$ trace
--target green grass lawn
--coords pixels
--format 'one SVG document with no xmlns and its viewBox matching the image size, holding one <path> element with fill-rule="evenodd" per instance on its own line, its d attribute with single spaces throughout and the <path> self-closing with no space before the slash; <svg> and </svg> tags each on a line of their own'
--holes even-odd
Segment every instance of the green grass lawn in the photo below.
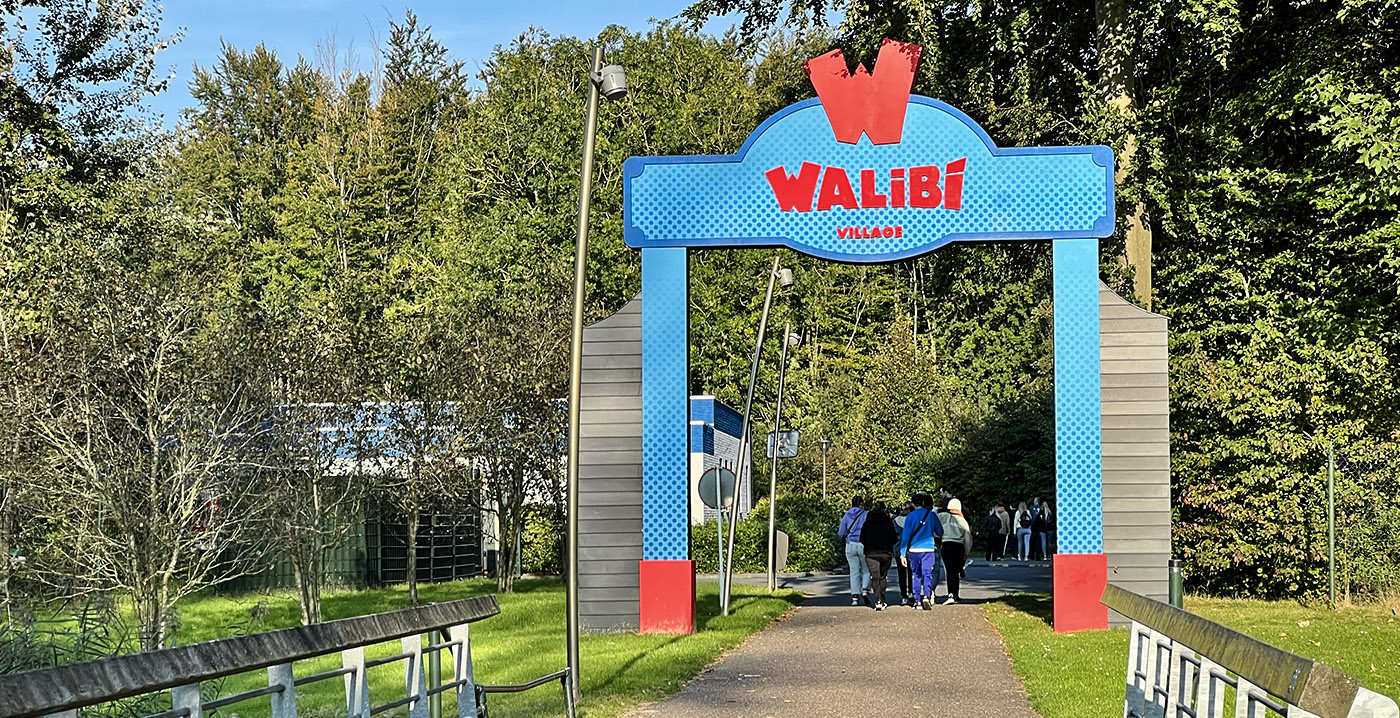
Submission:
<svg viewBox="0 0 1400 718">
<path fill-rule="evenodd" d="M 1058 635 L 1049 627 L 1053 608 L 1049 595 L 1021 593 L 985 605 L 986 614 L 1003 637 L 1017 674 L 1024 678 L 1033 706 L 1046 718 L 1119 718 L 1125 691 L 1128 636 L 1126 629 Z M 1378 605 L 1344 607 L 1336 611 L 1289 602 L 1188 597 L 1185 609 L 1299 655 L 1332 664 L 1358 678 L 1369 689 L 1391 697 L 1400 696 L 1400 619 L 1390 607 Z"/>
<path fill-rule="evenodd" d="M 718 616 L 716 584 L 700 583 L 698 630 L 694 635 L 586 635 L 581 640 L 583 698 L 578 714 L 592 718 L 608 718 L 673 692 L 722 654 L 797 604 L 802 594 L 785 590 L 771 596 L 761 589 L 736 584 L 729 617 Z M 557 580 L 524 580 L 516 582 L 516 594 L 499 595 L 500 615 L 472 624 L 472 654 L 477 681 L 484 683 L 519 683 L 565 668 L 565 591 Z M 297 625 L 300 618 L 295 595 L 288 593 L 237 596 L 199 596 L 180 604 L 179 643 L 184 644 Z M 364 591 L 327 593 L 322 602 L 326 620 L 407 608 L 406 586 Z M 490 712 L 493 717 L 563 715 L 562 693 L 557 683 L 522 694 L 490 696 Z M 338 678 L 298 688 L 299 714 L 311 718 L 345 715 L 343 682 Z M 494 580 L 476 579 L 449 583 L 420 585 L 421 601 L 442 602 L 496 592 Z M 371 699 L 377 704 L 403 698 L 403 663 L 396 662 L 370 669 Z M 266 685 L 264 675 L 257 673 L 230 678 L 215 686 L 206 686 L 205 700 L 246 690 Z M 259 718 L 268 714 L 267 697 L 224 708 L 218 715 L 228 718 Z M 297 677 L 341 667 L 339 654 L 296 663 Z M 398 641 L 367 649 L 367 658 L 400 653 Z M 450 662 L 443 658 L 444 682 L 450 681 Z M 453 715 L 455 703 L 448 699 L 443 714 Z M 403 709 L 380 715 L 404 715 Z"/>
</svg>

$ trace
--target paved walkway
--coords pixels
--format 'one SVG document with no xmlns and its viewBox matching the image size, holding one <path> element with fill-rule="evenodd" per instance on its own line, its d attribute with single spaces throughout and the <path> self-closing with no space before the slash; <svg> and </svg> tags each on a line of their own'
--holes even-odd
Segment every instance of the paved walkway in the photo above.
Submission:
<svg viewBox="0 0 1400 718">
<path fill-rule="evenodd" d="M 1047 565 L 986 566 L 980 561 L 968 568 L 962 603 L 925 612 L 894 605 L 882 612 L 851 606 L 846 575 L 783 577 L 779 584 L 805 591 L 809 597 L 799 609 L 719 660 L 677 694 L 629 714 L 635 718 L 816 718 L 828 716 L 913 716 L 961 718 L 1037 718 L 997 636 L 977 603 L 1006 593 L 1024 590 L 1049 591 L 1051 573 Z M 891 598 L 897 597 L 897 576 L 890 571 Z"/>
</svg>

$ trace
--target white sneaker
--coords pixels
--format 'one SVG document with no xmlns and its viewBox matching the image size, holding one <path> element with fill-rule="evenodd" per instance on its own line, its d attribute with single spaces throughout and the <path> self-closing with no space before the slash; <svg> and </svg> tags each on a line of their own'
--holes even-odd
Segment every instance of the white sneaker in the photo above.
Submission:
<svg viewBox="0 0 1400 718">
<path fill-rule="evenodd" d="M 943 603 L 942 605 L 950 605 L 955 604 L 958 602 L 956 598 L 957 597 L 949 596 Z"/>
</svg>

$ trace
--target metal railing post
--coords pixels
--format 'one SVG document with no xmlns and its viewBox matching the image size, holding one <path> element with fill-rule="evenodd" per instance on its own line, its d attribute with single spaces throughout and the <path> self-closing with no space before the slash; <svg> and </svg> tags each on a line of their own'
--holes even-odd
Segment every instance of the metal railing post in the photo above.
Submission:
<svg viewBox="0 0 1400 718">
<path fill-rule="evenodd" d="M 442 718 L 442 694 L 436 690 L 442 686 L 441 655 L 441 649 L 431 651 L 429 655 L 429 674 L 428 678 L 429 696 L 429 718 Z M 446 632 L 434 631 L 429 634 L 429 645 L 434 644 L 444 636 Z"/>
<path fill-rule="evenodd" d="M 295 681 L 292 663 L 282 663 L 267 668 L 268 686 L 280 689 L 270 694 L 270 718 L 297 718 L 297 708 L 295 692 Z"/>
<path fill-rule="evenodd" d="M 342 650 L 342 666 L 350 671 L 344 676 L 347 710 L 347 717 L 352 718 L 371 718 L 371 710 L 363 647 Z"/>
<path fill-rule="evenodd" d="M 407 654 L 404 662 L 405 697 L 411 699 L 407 706 L 409 718 L 428 718 L 428 702 L 424 700 L 427 696 L 426 680 L 423 662 L 423 646 L 421 634 L 415 634 L 400 639 L 402 653 Z"/>
<path fill-rule="evenodd" d="M 1197 686 L 1197 693 L 1194 705 L 1199 718 L 1224 718 L 1224 692 L 1225 685 L 1221 678 L 1224 674 L 1224 669 L 1209 659 L 1202 658 L 1199 670 L 1199 682 Z"/>
<path fill-rule="evenodd" d="M 1183 608 L 1183 589 L 1181 569 L 1182 560 L 1176 559 L 1170 559 L 1168 568 L 1169 570 L 1169 604 L 1178 609 Z"/>
<path fill-rule="evenodd" d="M 452 647 L 453 669 L 454 680 L 457 684 L 458 718 L 483 718 L 478 712 L 478 697 L 477 686 L 474 679 L 469 628 L 466 623 L 447 628 L 448 639 L 458 643 Z"/>
<path fill-rule="evenodd" d="M 565 675 L 562 679 L 564 693 L 567 718 L 575 718 L 575 707 L 574 692 L 571 684 L 572 680 L 571 675 Z"/>
<path fill-rule="evenodd" d="M 187 710 L 186 718 L 202 718 L 202 705 L 200 693 L 200 684 L 194 683 L 171 688 L 172 710 Z"/>
</svg>

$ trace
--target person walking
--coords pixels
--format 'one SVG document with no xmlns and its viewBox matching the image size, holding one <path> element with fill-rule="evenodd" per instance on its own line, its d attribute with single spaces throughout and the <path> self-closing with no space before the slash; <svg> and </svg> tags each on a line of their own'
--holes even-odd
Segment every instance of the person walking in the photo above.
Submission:
<svg viewBox="0 0 1400 718">
<path fill-rule="evenodd" d="M 938 561 L 937 542 L 941 539 L 943 531 L 942 525 L 933 510 L 933 500 L 930 495 L 920 492 L 912 498 L 917 508 L 906 517 L 905 528 L 900 544 L 900 562 L 909 567 L 911 575 L 911 587 L 915 610 L 931 610 Z"/>
<path fill-rule="evenodd" d="M 910 576 L 909 567 L 903 562 L 896 562 L 902 606 L 903 605 L 913 605 L 914 601 L 911 595 Z M 906 501 L 900 508 L 898 515 L 893 520 L 901 541 L 903 537 L 907 516 L 916 508 L 912 502 Z"/>
<path fill-rule="evenodd" d="M 1016 528 L 1016 535 L 1018 550 L 1018 561 L 1028 561 L 1030 553 L 1030 541 L 1033 518 L 1024 501 L 1019 503 L 1013 522 Z"/>
<path fill-rule="evenodd" d="M 870 606 L 870 598 L 866 595 L 869 590 L 871 578 L 860 538 L 867 512 L 863 507 L 863 499 L 858 495 L 852 498 L 851 507 L 843 516 L 838 527 L 838 537 L 845 542 L 845 554 L 850 571 L 850 588 L 853 606 L 860 605 L 863 599 Z"/>
<path fill-rule="evenodd" d="M 1005 557 L 1007 553 L 1007 545 L 1010 539 L 1012 523 L 1011 516 L 1007 511 L 1004 504 L 998 504 L 996 512 L 1001 524 L 998 543 L 997 558 L 999 560 Z"/>
<path fill-rule="evenodd" d="M 941 546 L 941 553 L 947 574 L 948 596 L 943 605 L 956 604 L 959 600 L 959 591 L 961 579 L 966 577 L 963 571 L 964 563 L 973 546 L 972 530 L 962 514 L 961 503 L 958 499 L 954 498 L 949 500 L 946 512 L 940 515 L 943 531 L 943 540 Z"/>
<path fill-rule="evenodd" d="M 872 599 L 875 611 L 883 611 L 888 605 L 886 601 L 886 591 L 887 577 L 893 557 L 893 553 L 898 537 L 894 523 L 888 515 L 883 504 L 876 501 L 867 514 L 861 533 L 861 539 L 870 577 Z"/>
<path fill-rule="evenodd" d="M 996 560 L 998 540 L 1000 536 L 1001 521 L 998 515 L 999 506 L 994 506 L 984 521 L 983 534 L 986 541 L 985 558 L 989 563 Z"/>
<path fill-rule="evenodd" d="M 1033 560 L 1046 560 L 1044 549 L 1044 535 L 1046 528 L 1044 517 L 1044 509 L 1040 496 L 1035 496 L 1029 509 L 1032 515 L 1031 538 L 1031 550 L 1030 555 Z"/>
</svg>

